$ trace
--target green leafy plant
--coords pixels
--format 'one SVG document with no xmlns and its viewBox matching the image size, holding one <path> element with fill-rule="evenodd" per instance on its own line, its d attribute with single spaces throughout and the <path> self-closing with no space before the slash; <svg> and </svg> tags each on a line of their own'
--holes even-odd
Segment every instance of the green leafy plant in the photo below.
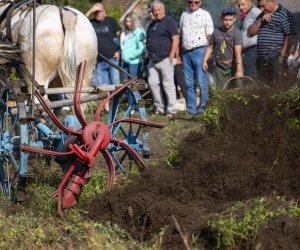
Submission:
<svg viewBox="0 0 300 250">
<path fill-rule="evenodd" d="M 284 198 L 275 194 L 273 197 L 262 197 L 255 199 L 252 203 L 248 204 L 239 202 L 235 205 L 225 212 L 219 215 L 214 219 L 210 220 L 208 224 L 217 232 L 217 249 L 223 249 L 232 248 L 236 246 L 244 240 L 255 236 L 263 223 L 265 223 L 268 219 L 282 215 L 293 217 L 300 217 L 300 209 L 295 201 L 286 202 Z"/>
<path fill-rule="evenodd" d="M 179 152 L 180 152 L 182 135 L 183 134 L 181 129 L 179 129 L 180 124 L 179 123 L 175 121 L 176 122 L 170 123 L 168 127 L 164 128 L 164 145 L 166 149 L 166 153 L 163 159 L 163 162 L 165 166 L 170 167 L 177 166 L 181 160 Z"/>
<path fill-rule="evenodd" d="M 169 125 L 163 129 L 163 135 L 164 133 L 163 141 L 164 147 L 166 150 L 166 152 L 163 158 L 163 164 L 167 167 L 171 168 L 175 168 L 179 166 L 182 160 L 181 152 L 182 146 L 182 142 L 187 135 L 191 133 L 201 133 L 205 131 L 205 128 L 203 124 L 202 124 L 198 121 L 192 120 L 193 122 L 183 123 L 181 122 L 176 121 L 169 123 Z"/>
<path fill-rule="evenodd" d="M 233 94 L 232 97 L 238 101 L 239 102 L 240 102 L 245 106 L 247 106 L 249 102 L 249 101 L 245 96 L 236 94 Z"/>
<path fill-rule="evenodd" d="M 210 93 L 210 98 L 208 107 L 205 111 L 202 116 L 202 121 L 207 125 L 214 129 L 216 128 L 220 133 L 221 129 L 221 118 L 223 117 L 226 104 L 226 96 L 222 90 L 218 89 L 212 89 Z"/>
<path fill-rule="evenodd" d="M 82 187 L 80 198 L 81 201 L 89 201 L 99 194 L 104 192 L 106 187 L 107 173 L 107 171 L 103 169 L 101 169 L 95 168 L 93 172 L 86 185 Z"/>
<path fill-rule="evenodd" d="M 300 87 L 299 85 L 295 85 L 288 89 L 288 91 L 278 93 L 273 96 L 273 99 L 278 100 L 278 104 L 277 105 L 274 109 L 274 113 L 276 117 L 282 118 L 286 118 L 287 120 L 287 124 L 289 129 L 299 129 L 300 127 L 300 121 L 299 117 L 300 113 Z"/>
</svg>

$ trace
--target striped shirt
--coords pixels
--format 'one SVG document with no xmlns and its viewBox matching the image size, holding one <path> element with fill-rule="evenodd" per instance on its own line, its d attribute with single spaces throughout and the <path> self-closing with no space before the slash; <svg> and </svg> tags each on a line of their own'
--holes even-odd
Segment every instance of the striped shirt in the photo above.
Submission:
<svg viewBox="0 0 300 250">
<path fill-rule="evenodd" d="M 294 19 L 291 13 L 286 9 L 279 4 L 277 10 L 273 14 L 270 23 L 263 23 L 258 33 L 257 46 L 258 56 L 264 60 L 268 60 L 273 57 L 279 55 L 284 43 L 285 37 L 289 35 L 296 35 L 295 23 Z M 261 19 L 265 13 L 261 13 L 257 18 L 257 20 Z"/>
</svg>

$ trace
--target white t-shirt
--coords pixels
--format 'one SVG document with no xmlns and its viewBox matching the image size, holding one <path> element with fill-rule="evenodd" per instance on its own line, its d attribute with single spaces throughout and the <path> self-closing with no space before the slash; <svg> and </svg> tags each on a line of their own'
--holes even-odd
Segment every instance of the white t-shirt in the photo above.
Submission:
<svg viewBox="0 0 300 250">
<path fill-rule="evenodd" d="M 214 27 L 212 19 L 210 13 L 200 8 L 193 12 L 188 10 L 183 12 L 180 19 L 180 27 L 182 38 L 182 45 L 183 49 L 188 50 L 198 47 L 208 45 L 208 37 L 214 32 Z"/>
</svg>

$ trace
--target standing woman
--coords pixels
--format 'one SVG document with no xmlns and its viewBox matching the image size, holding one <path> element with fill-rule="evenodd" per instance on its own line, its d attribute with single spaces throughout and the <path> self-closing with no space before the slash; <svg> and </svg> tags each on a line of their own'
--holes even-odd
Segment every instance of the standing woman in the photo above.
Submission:
<svg viewBox="0 0 300 250">
<path fill-rule="evenodd" d="M 145 49 L 145 32 L 141 26 L 138 18 L 135 13 L 130 13 L 126 15 L 124 21 L 124 25 L 125 31 L 121 33 L 120 40 L 121 56 L 121 60 L 122 66 L 130 75 L 134 76 L 138 76 L 142 63 L 142 55 Z M 131 114 L 135 114 L 135 108 L 136 104 L 133 96 L 129 95 L 128 100 L 129 105 L 131 105 Z M 123 79 L 128 79 L 127 75 L 123 74 Z"/>
<path fill-rule="evenodd" d="M 137 76 L 140 70 L 142 63 L 142 55 L 145 49 L 145 32 L 140 25 L 140 21 L 135 13 L 130 13 L 126 15 L 124 21 L 124 25 L 125 31 L 121 33 L 120 41 L 121 53 L 122 67 L 133 76 Z M 124 79 L 128 79 L 128 76 L 124 75 Z"/>
</svg>

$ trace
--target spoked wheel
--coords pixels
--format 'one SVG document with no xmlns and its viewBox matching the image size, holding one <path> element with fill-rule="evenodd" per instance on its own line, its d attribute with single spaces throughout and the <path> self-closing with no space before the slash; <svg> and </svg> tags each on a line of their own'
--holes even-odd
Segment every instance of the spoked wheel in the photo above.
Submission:
<svg viewBox="0 0 300 250">
<path fill-rule="evenodd" d="M 28 154 L 21 151 L 20 149 L 20 145 L 28 144 L 28 130 L 26 110 L 25 102 L 26 100 L 25 96 L 21 93 L 20 88 L 12 85 L 7 85 L 1 90 L 0 99 L 0 190 L 5 195 L 13 202 L 24 201 L 25 197 L 25 190 L 28 160 Z"/>
<path fill-rule="evenodd" d="M 107 124 L 110 124 L 118 120 L 128 118 L 134 118 L 143 120 L 147 121 L 146 109 L 145 108 L 145 103 L 141 96 L 139 91 L 136 89 L 125 88 L 124 90 L 117 95 L 111 100 L 109 113 L 108 115 Z M 117 124 L 110 127 L 111 137 L 113 139 L 118 139 L 130 145 L 141 157 L 148 158 L 150 150 L 149 143 L 149 132 L 142 125 L 125 122 L 122 122 Z M 111 143 L 108 149 L 113 159 L 114 159 L 117 172 L 121 172 L 126 175 L 131 171 L 134 166 L 136 166 L 141 170 L 143 167 L 135 163 L 131 157 L 124 149 L 122 146 L 113 144 Z"/>
<path fill-rule="evenodd" d="M 256 84 L 255 80 L 248 76 L 244 76 L 243 78 L 231 77 L 233 78 L 228 79 L 226 83 L 224 84 L 223 89 L 224 90 L 238 89 L 241 88 L 249 86 L 257 85 L 257 82 Z"/>
</svg>

